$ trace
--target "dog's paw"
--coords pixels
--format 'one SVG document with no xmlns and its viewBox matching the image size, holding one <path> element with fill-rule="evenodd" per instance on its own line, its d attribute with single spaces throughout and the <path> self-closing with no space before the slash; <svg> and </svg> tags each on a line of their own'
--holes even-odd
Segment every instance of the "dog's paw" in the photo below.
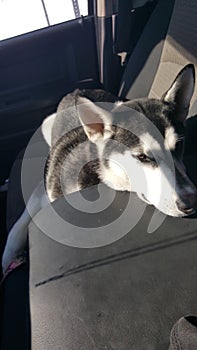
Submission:
<svg viewBox="0 0 197 350">
<path fill-rule="evenodd" d="M 2 259 L 2 267 L 3 273 L 5 273 L 10 264 L 22 253 L 25 247 L 27 238 L 27 226 L 23 223 L 21 219 L 19 219 L 12 228 L 8 236 L 7 242 L 5 248 Z"/>
<path fill-rule="evenodd" d="M 15 253 L 12 249 L 8 248 L 6 248 L 3 254 L 2 259 L 2 270 L 4 275 L 7 270 L 10 264 L 16 259 L 18 255 L 16 251 Z"/>
<path fill-rule="evenodd" d="M 11 251 L 7 250 L 6 251 L 3 256 L 2 261 L 2 271 L 4 276 L 5 276 L 11 271 L 18 267 L 27 261 L 26 258 L 26 251 L 23 251 L 23 253 L 14 252 L 10 250 Z"/>
</svg>

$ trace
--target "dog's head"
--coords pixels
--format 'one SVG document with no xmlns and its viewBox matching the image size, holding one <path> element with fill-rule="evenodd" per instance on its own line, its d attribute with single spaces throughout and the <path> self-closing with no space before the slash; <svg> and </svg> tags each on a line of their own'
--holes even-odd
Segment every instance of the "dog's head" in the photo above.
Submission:
<svg viewBox="0 0 197 350">
<path fill-rule="evenodd" d="M 90 140 L 97 145 L 100 162 L 100 178 L 110 186 L 117 190 L 135 191 L 139 197 L 146 202 L 152 204 L 167 215 L 176 216 L 184 216 L 192 214 L 196 208 L 196 189 L 186 174 L 185 168 L 183 163 L 184 139 L 184 123 L 188 113 L 191 98 L 193 94 L 195 81 L 195 74 L 193 65 L 190 64 L 184 67 L 178 75 L 169 89 L 161 99 L 141 99 L 118 103 L 112 108 L 104 108 L 83 97 L 80 98 L 78 108 L 79 116 L 85 132 Z"/>
</svg>

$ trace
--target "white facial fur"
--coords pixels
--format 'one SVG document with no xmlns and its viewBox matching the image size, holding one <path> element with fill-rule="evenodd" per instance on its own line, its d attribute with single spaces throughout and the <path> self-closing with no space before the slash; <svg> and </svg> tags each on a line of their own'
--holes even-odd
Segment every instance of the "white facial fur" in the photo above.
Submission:
<svg viewBox="0 0 197 350">
<path fill-rule="evenodd" d="M 41 126 L 41 131 L 46 142 L 50 147 L 51 145 L 52 129 L 56 116 L 56 113 L 55 113 L 51 115 L 50 115 L 44 119 L 44 120 Z"/>
<path fill-rule="evenodd" d="M 176 145 L 177 139 L 178 141 L 178 136 L 175 132 L 175 131 L 174 127 L 171 126 L 167 128 L 165 134 L 165 142 L 164 140 L 165 148 L 168 150 L 174 150 Z"/>
<path fill-rule="evenodd" d="M 132 190 L 129 173 L 127 167 L 128 158 L 126 153 L 124 154 L 113 153 L 110 157 L 108 164 L 109 166 L 110 167 L 106 167 L 101 161 L 101 166 L 100 177 L 104 183 L 108 185 L 110 187 L 116 190 L 123 191 L 132 191 Z M 131 155 L 128 160 L 131 161 Z"/>
<path fill-rule="evenodd" d="M 102 165 L 100 175 L 104 183 L 117 190 L 123 190 L 136 192 L 139 197 L 146 202 L 146 200 L 142 197 L 145 196 L 148 202 L 153 205 L 165 214 L 173 216 L 181 216 L 184 214 L 177 208 L 176 201 L 178 198 L 178 193 L 174 190 L 175 184 L 174 176 L 171 170 L 164 161 L 161 160 L 159 166 L 155 167 L 142 163 L 131 154 L 131 151 L 127 150 L 124 154 L 116 153 L 111 153 L 108 163 L 109 167 Z"/>
</svg>

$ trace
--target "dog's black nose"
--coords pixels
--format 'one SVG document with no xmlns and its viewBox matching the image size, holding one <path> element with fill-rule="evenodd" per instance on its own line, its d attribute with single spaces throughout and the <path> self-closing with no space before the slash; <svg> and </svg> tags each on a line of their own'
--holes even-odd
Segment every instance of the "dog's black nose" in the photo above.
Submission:
<svg viewBox="0 0 197 350">
<path fill-rule="evenodd" d="M 197 193 L 195 192 L 193 193 L 191 193 L 182 195 L 180 199 L 176 201 L 176 204 L 179 210 L 185 214 L 188 215 L 190 215 L 196 211 L 197 205 Z"/>
</svg>

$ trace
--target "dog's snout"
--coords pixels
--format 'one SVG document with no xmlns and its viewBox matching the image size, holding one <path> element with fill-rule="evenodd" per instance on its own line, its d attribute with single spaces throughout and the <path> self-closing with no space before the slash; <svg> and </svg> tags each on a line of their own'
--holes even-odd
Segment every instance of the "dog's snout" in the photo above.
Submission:
<svg viewBox="0 0 197 350">
<path fill-rule="evenodd" d="M 176 201 L 176 204 L 179 210 L 185 214 L 188 215 L 190 215 L 196 211 L 197 205 L 197 192 L 195 191 L 191 193 L 185 193 L 185 194 L 181 196 L 181 198 Z"/>
</svg>

